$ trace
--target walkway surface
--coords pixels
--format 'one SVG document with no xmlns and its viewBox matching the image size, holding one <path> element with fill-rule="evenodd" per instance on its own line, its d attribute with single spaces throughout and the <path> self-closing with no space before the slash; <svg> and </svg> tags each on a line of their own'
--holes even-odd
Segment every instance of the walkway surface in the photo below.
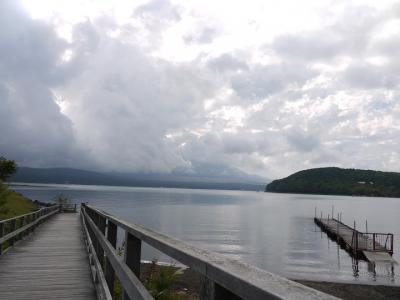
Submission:
<svg viewBox="0 0 400 300">
<path fill-rule="evenodd" d="M 95 290 L 92 283 L 89 265 L 82 234 L 78 213 L 57 214 L 36 229 L 33 234 L 26 238 L 0 258 L 0 299 L 96 299 Z"/>
</svg>

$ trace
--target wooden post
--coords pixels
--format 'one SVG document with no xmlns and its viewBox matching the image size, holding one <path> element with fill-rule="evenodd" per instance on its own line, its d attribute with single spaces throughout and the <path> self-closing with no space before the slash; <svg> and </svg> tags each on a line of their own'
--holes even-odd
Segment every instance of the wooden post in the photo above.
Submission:
<svg viewBox="0 0 400 300">
<path fill-rule="evenodd" d="M 394 240 L 393 242 L 394 238 L 393 234 L 390 234 L 391 238 L 391 247 L 390 252 L 391 250 L 391 256 L 393 253 L 393 246 Z"/>
<path fill-rule="evenodd" d="M 106 265 L 105 276 L 111 295 L 113 295 L 114 286 L 115 274 L 111 264 L 107 258 L 106 259 Z M 108 220 L 107 233 L 107 238 L 111 245 L 115 248 L 116 248 L 117 234 L 117 225 Z"/>
<path fill-rule="evenodd" d="M 238 296 L 234 294 L 230 291 L 206 277 L 202 275 L 201 279 L 201 283 L 200 300 L 244 300 Z"/>
<path fill-rule="evenodd" d="M 368 223 L 366 218 L 366 224 L 365 222 L 366 226 L 366 233 L 368 233 Z"/>
<path fill-rule="evenodd" d="M 124 260 L 128 267 L 131 269 L 138 279 L 140 279 L 140 274 L 141 252 L 141 240 L 137 238 L 131 234 L 127 231 L 126 230 L 125 237 L 125 243 Z M 130 298 L 129 297 L 124 290 L 123 300 L 127 300 Z"/>
<path fill-rule="evenodd" d="M 11 220 L 11 231 L 9 232 L 12 232 L 16 230 L 17 228 L 15 227 L 17 227 L 16 223 L 16 219 L 12 219 L 14 220 Z M 10 246 L 13 246 L 16 240 L 16 237 L 12 237 L 10 240 Z"/>
<path fill-rule="evenodd" d="M 100 263 L 104 271 L 105 266 L 104 261 L 104 251 L 99 242 L 98 247 L 97 255 Z M 103 234 L 105 237 L 106 223 L 106 219 L 103 217 L 99 215 L 98 216 L 98 227 L 99 229 Z"/>
<path fill-rule="evenodd" d="M 357 231 L 355 232 L 356 238 L 356 255 L 357 257 L 358 245 L 358 232 Z"/>
<path fill-rule="evenodd" d="M 373 251 L 375 251 L 375 242 L 376 236 L 375 238 L 375 233 L 373 233 Z"/>
<path fill-rule="evenodd" d="M 339 222 L 337 219 L 337 242 L 339 239 Z M 339 218 L 339 213 L 338 215 L 338 220 Z"/>
<path fill-rule="evenodd" d="M 4 223 L 0 223 L 0 238 L 4 236 Z M 2 243 L 0 243 L 0 257 L 2 254 Z"/>
<path fill-rule="evenodd" d="M 332 216 L 332 220 L 334 217 L 334 206 L 332 204 L 332 215 L 331 213 Z"/>
<path fill-rule="evenodd" d="M 314 216 L 316 219 L 317 215 L 317 207 L 315 207 L 315 212 Z"/>
</svg>

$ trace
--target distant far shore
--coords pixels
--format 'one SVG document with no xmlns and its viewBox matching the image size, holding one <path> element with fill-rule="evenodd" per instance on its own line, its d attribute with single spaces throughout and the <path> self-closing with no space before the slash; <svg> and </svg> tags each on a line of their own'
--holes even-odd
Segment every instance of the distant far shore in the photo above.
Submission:
<svg viewBox="0 0 400 300">
<path fill-rule="evenodd" d="M 394 172 L 386 172 L 370 170 L 349 169 L 345 169 L 333 167 L 327 167 L 325 168 L 319 168 L 300 171 L 282 179 L 275 180 L 268 184 L 265 189 L 266 192 L 305 194 L 327 195 L 348 196 L 360 196 L 381 197 L 400 198 L 400 173 Z"/>
<path fill-rule="evenodd" d="M 205 190 L 219 190 L 246 191 L 250 191 L 263 192 L 264 185 L 260 184 L 250 184 L 245 188 L 240 188 L 231 187 L 224 185 L 224 187 L 217 187 L 203 186 L 199 187 L 193 186 L 173 186 L 175 185 L 167 186 L 169 185 L 163 186 L 154 186 L 148 185 L 142 186 L 120 185 L 95 184 L 68 183 L 63 183 L 41 182 L 10 182 L 7 184 L 11 187 L 15 186 L 16 187 L 20 186 L 21 187 L 25 186 L 26 187 L 37 187 L 60 186 L 70 187 L 73 186 L 98 187 L 117 188 L 156 188 L 179 189 L 191 189 L 196 190 L 194 189 Z"/>
</svg>

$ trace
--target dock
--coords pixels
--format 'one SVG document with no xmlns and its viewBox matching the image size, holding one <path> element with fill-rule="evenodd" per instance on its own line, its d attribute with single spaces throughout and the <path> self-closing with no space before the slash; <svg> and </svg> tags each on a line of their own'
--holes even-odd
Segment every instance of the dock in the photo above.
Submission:
<svg viewBox="0 0 400 300">
<path fill-rule="evenodd" d="M 149 300 L 154 299 L 151 292 L 147 290 L 140 278 L 142 243 L 147 244 L 188 267 L 198 274 L 201 279 L 200 300 L 209 300 L 310 299 L 337 299 L 337 298 L 253 266 L 187 244 L 181 241 L 137 224 L 132 224 L 90 205 L 82 204 L 78 212 L 76 206 L 51 205 L 28 214 L 0 221 L 0 299 L 88 299 L 113 300 L 116 279 L 118 279 L 123 292 L 122 299 L 138 299 Z M 123 252 L 119 251 L 120 242 L 124 245 Z M 117 236 L 123 239 L 118 241 Z"/>
<path fill-rule="evenodd" d="M 58 213 L 46 222 L 42 224 L 38 230 L 22 241 L 0 258 L 0 299 L 9 299 L 97 299 L 93 283 L 91 279 L 89 266 L 78 214 Z"/>
<path fill-rule="evenodd" d="M 320 227 L 323 232 L 326 232 L 329 237 L 334 240 L 349 252 L 353 257 L 363 259 L 372 262 L 392 262 L 393 248 L 393 233 L 361 232 L 343 223 L 339 220 L 334 218 L 319 218 L 315 217 L 314 222 Z"/>
</svg>

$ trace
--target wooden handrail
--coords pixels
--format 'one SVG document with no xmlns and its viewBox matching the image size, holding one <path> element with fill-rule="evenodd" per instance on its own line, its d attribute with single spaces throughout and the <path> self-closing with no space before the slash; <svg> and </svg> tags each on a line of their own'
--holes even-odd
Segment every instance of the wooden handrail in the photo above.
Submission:
<svg viewBox="0 0 400 300">
<path fill-rule="evenodd" d="M 81 211 L 92 240 L 96 249 L 104 252 L 106 258 L 112 267 L 105 270 L 107 279 L 109 272 L 115 272 L 120 280 L 123 287 L 130 299 L 152 299 L 138 279 L 140 272 L 140 256 L 141 242 L 144 242 L 191 268 L 202 276 L 203 290 L 202 294 L 204 299 L 255 299 L 338 299 L 334 297 L 247 264 L 221 256 L 211 252 L 194 247 L 174 238 L 165 235 L 140 225 L 129 223 L 87 204 L 81 204 Z M 126 246 L 124 260 L 119 259 L 115 248 L 106 237 L 105 230 L 106 224 L 108 228 L 115 226 L 125 229 L 125 242 Z M 101 261 L 103 257 L 100 257 L 100 265 L 106 265 Z"/>
<path fill-rule="evenodd" d="M 21 239 L 23 235 L 27 233 L 27 231 L 33 231 L 36 226 L 43 221 L 49 217 L 59 212 L 61 206 L 57 205 L 53 205 L 48 207 L 44 207 L 34 212 L 22 215 L 8 219 L 0 221 L 0 255 L 4 252 L 3 245 L 5 242 L 9 242 L 11 247 L 19 236 Z M 6 233 L 4 232 L 8 224 L 10 228 L 10 231 Z M 17 228 L 17 221 L 20 221 L 20 226 L 21 227 Z"/>
</svg>

